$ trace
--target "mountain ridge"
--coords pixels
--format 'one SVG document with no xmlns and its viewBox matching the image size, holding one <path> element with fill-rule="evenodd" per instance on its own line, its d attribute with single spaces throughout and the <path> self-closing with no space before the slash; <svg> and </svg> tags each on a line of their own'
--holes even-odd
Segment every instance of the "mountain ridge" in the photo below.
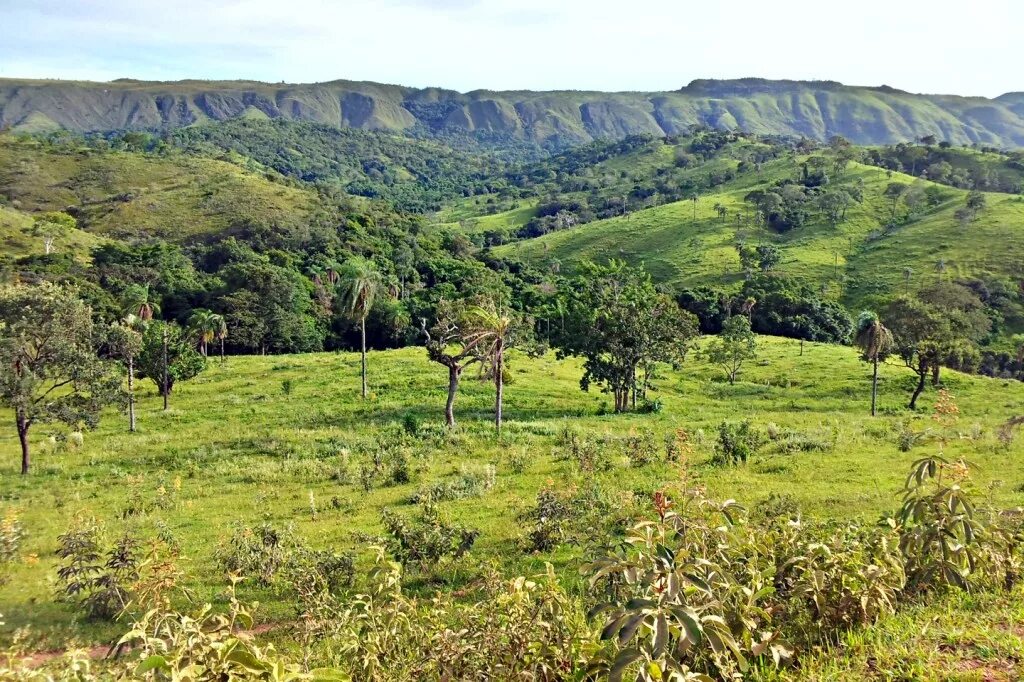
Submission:
<svg viewBox="0 0 1024 682">
<path fill-rule="evenodd" d="M 955 144 L 975 144 L 1024 148 L 1024 93 L 1012 92 L 991 98 L 973 96 L 913 94 L 887 86 L 849 86 L 833 81 L 801 81 L 746 78 L 730 80 L 697 79 L 675 91 L 637 92 L 494 90 L 479 89 L 464 93 L 439 87 L 416 88 L 408 86 L 342 79 L 310 84 L 265 83 L 251 80 L 221 81 L 186 80 L 166 82 L 124 79 L 108 82 L 0 79 L 0 126 L 28 132 L 64 129 L 76 132 L 172 128 L 255 115 L 374 130 L 449 129 L 507 135 L 539 143 L 576 144 L 602 138 L 621 138 L 631 134 L 675 135 L 696 124 L 768 135 L 802 136 L 823 140 L 838 134 L 858 144 L 888 144 L 932 135 Z"/>
</svg>

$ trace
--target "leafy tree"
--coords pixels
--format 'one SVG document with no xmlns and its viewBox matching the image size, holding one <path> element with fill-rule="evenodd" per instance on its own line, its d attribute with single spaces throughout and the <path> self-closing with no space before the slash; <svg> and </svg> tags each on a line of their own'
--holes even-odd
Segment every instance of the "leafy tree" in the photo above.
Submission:
<svg viewBox="0 0 1024 682">
<path fill-rule="evenodd" d="M 436 323 L 428 329 L 425 318 L 422 322 L 422 328 L 426 341 L 425 345 L 429 359 L 448 368 L 448 395 L 445 410 L 446 425 L 451 428 L 455 426 L 454 405 L 462 372 L 470 365 L 483 359 L 477 351 L 477 346 L 485 339 L 480 335 L 474 334 L 472 339 L 468 338 L 471 334 L 471 324 L 467 317 L 468 311 L 464 302 L 452 302 L 443 299 L 439 304 Z"/>
<path fill-rule="evenodd" d="M 845 220 L 846 212 L 849 206 L 853 204 L 853 199 L 845 189 L 839 188 L 825 191 L 818 195 L 816 202 L 817 208 L 823 213 L 830 224 L 835 227 Z"/>
<path fill-rule="evenodd" d="M 966 200 L 966 207 L 971 210 L 978 211 L 986 207 L 987 202 L 986 195 L 980 191 L 974 190 L 969 193 Z"/>
<path fill-rule="evenodd" d="M 500 434 L 503 418 L 503 398 L 505 378 L 505 352 L 516 345 L 522 344 L 529 340 L 533 321 L 500 304 L 495 299 L 491 298 L 468 309 L 465 314 L 466 326 L 465 344 L 473 347 L 495 382 L 496 393 L 495 404 L 495 428 Z"/>
<path fill-rule="evenodd" d="M 751 331 L 750 320 L 741 314 L 729 318 L 724 324 L 722 332 L 709 342 L 704 354 L 709 362 L 723 367 L 729 380 L 730 384 L 734 384 L 744 362 L 754 359 L 756 355 L 756 335 Z"/>
<path fill-rule="evenodd" d="M 873 366 L 871 400 L 871 415 L 876 416 L 877 383 L 878 375 L 878 363 L 886 358 L 893 348 L 893 337 L 891 331 L 884 326 L 876 313 L 869 311 L 863 311 L 858 319 L 854 341 L 855 345 L 861 350 L 862 358 L 865 362 L 871 362 Z"/>
<path fill-rule="evenodd" d="M 230 265 L 220 273 L 229 292 L 220 298 L 215 306 L 223 311 L 226 325 L 232 330 L 232 337 L 238 346 L 264 354 L 268 352 L 306 352 L 322 349 L 324 331 L 315 317 L 311 295 L 311 284 L 294 269 L 260 260 Z"/>
<path fill-rule="evenodd" d="M 40 237 L 43 241 L 45 255 L 51 254 L 55 241 L 65 236 L 73 229 L 77 227 L 77 222 L 74 217 L 62 212 L 47 212 L 35 218 L 32 230 L 34 236 Z"/>
<path fill-rule="evenodd" d="M 129 432 L 135 432 L 136 428 L 135 401 L 135 362 L 142 348 L 142 335 L 140 331 L 143 327 L 143 323 L 133 315 L 128 315 L 125 319 L 111 324 L 107 330 L 106 343 L 111 355 L 123 362 L 127 371 L 127 403 L 129 422 Z"/>
<path fill-rule="evenodd" d="M 346 261 L 339 273 L 339 286 L 343 303 L 349 315 L 360 322 L 361 340 L 361 395 L 364 400 L 367 396 L 366 333 L 366 320 L 377 294 L 383 286 L 383 280 L 377 268 L 369 261 L 359 256 Z"/>
<path fill-rule="evenodd" d="M 635 404 L 638 390 L 637 369 L 651 369 L 656 362 L 678 363 L 682 361 L 698 331 L 696 318 L 679 307 L 670 297 L 658 293 L 646 272 L 632 268 L 623 262 L 613 260 L 607 265 L 584 264 L 581 275 L 565 284 L 563 294 L 567 302 L 566 329 L 555 335 L 553 342 L 559 357 L 576 356 L 584 358 L 584 374 L 580 383 L 584 391 L 594 382 L 613 394 L 616 413 L 628 410 L 631 393 Z"/>
<path fill-rule="evenodd" d="M 901 296 L 888 307 L 884 319 L 885 325 L 893 332 L 893 351 L 918 377 L 908 407 L 914 410 L 929 374 L 937 384 L 942 365 L 965 368 L 970 365 L 977 354 L 975 343 L 988 329 L 987 319 L 974 301 L 957 285 L 942 285 L 915 297 Z"/>
<path fill-rule="evenodd" d="M 781 250 L 776 246 L 769 244 L 763 244 L 756 247 L 756 251 L 760 268 L 762 272 L 768 272 L 774 269 L 781 261 Z"/>
<path fill-rule="evenodd" d="M 120 392 L 120 376 L 114 364 L 98 357 L 91 310 L 68 290 L 45 283 L 33 286 L 19 285 L 0 288 L 0 368 L 0 403 L 13 410 L 21 448 L 21 472 L 26 475 L 30 469 L 29 431 L 35 423 L 59 422 L 78 429 L 95 427 L 102 408 L 118 399 Z"/>
<path fill-rule="evenodd" d="M 895 221 L 899 200 L 902 198 L 909 188 L 905 183 L 895 182 L 890 182 L 884 191 L 884 196 L 892 202 L 892 210 L 891 219 Z"/>
<path fill-rule="evenodd" d="M 151 379 L 157 387 L 159 394 L 165 398 L 165 406 L 175 384 L 195 377 L 206 368 L 206 360 L 196 349 L 191 337 L 177 324 L 159 321 L 154 321 L 147 325 L 142 337 L 142 346 L 138 358 L 139 377 Z"/>
</svg>

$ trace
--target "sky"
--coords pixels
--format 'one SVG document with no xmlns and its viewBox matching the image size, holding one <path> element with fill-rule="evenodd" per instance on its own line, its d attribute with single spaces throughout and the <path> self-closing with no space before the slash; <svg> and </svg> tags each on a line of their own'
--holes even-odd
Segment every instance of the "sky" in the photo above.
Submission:
<svg viewBox="0 0 1024 682">
<path fill-rule="evenodd" d="M 492 89 L 676 90 L 693 79 L 749 77 L 834 80 L 853 85 L 887 85 L 914 92 L 993 96 L 1024 89 L 1024 3 L 1019 0 L 856 0 L 734 0 L 730 2 L 679 0 L 512 0 L 255 0 L 245 1 L 179 0 L 0 0 L 0 78 L 47 78 L 105 80 L 127 77 L 147 80 L 244 79 L 301 83 L 339 79 L 376 81 L 420 87 L 435 86 L 459 90 Z"/>
</svg>

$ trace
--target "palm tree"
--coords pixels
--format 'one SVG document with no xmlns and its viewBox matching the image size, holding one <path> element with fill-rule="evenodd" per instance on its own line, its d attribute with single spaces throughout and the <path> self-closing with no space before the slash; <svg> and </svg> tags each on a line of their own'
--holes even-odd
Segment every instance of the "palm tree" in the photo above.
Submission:
<svg viewBox="0 0 1024 682">
<path fill-rule="evenodd" d="M 225 340 L 228 334 L 228 330 L 225 317 L 222 315 L 214 313 L 211 317 L 215 328 L 214 338 L 219 342 L 221 363 L 224 363 L 224 352 Z"/>
<path fill-rule="evenodd" d="M 189 327 L 196 340 L 199 350 L 205 358 L 208 354 L 208 344 L 218 338 L 221 331 L 226 337 L 226 326 L 223 316 L 206 309 L 194 309 L 189 319 Z"/>
<path fill-rule="evenodd" d="M 873 366 L 871 408 L 871 415 L 876 416 L 878 365 L 880 360 L 884 360 L 893 347 L 893 336 L 890 330 L 883 325 L 876 313 L 869 311 L 863 311 L 858 319 L 854 343 L 862 351 L 862 359 L 867 362 L 871 362 Z"/>
<path fill-rule="evenodd" d="M 466 338 L 466 344 L 477 348 L 482 360 L 493 375 L 496 389 L 495 416 L 495 425 L 499 435 L 502 424 L 504 353 L 510 343 L 514 328 L 513 318 L 501 310 L 494 302 L 469 308 L 466 315 L 470 325 Z"/>
<path fill-rule="evenodd" d="M 124 316 L 132 315 L 144 324 L 160 314 L 160 307 L 150 290 L 148 285 L 132 285 L 124 293 Z"/>
<path fill-rule="evenodd" d="M 359 321 L 361 334 L 361 395 L 364 400 L 367 396 L 366 327 L 366 319 L 378 292 L 383 286 L 383 278 L 372 262 L 360 257 L 355 257 L 345 262 L 337 276 L 342 300 L 350 316 Z"/>
</svg>

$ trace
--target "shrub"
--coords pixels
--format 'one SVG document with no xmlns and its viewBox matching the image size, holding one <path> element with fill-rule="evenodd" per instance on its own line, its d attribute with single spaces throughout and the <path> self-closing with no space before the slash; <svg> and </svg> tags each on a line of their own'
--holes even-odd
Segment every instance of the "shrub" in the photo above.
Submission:
<svg viewBox="0 0 1024 682">
<path fill-rule="evenodd" d="M 0 521 L 0 587 L 9 581 L 8 568 L 17 558 L 19 553 L 21 542 L 24 537 L 24 528 L 16 512 L 12 509 L 7 509 Z"/>
<path fill-rule="evenodd" d="M 464 527 L 445 519 L 434 504 L 428 502 L 422 505 L 419 519 L 411 521 L 400 515 L 387 510 L 382 513 L 382 521 L 391 538 L 389 545 L 392 553 L 398 561 L 404 565 L 412 564 L 422 566 L 433 565 L 445 557 L 459 558 L 470 550 L 479 534 L 477 530 Z"/>
<path fill-rule="evenodd" d="M 481 496 L 493 489 L 496 483 L 496 468 L 491 464 L 487 464 L 482 469 L 469 467 L 465 465 L 461 466 L 458 475 L 451 479 L 435 482 L 418 490 L 411 498 L 412 503 L 425 503 L 443 501 L 448 501 Z"/>
<path fill-rule="evenodd" d="M 56 555 L 64 561 L 57 573 L 59 582 L 58 594 L 61 599 L 74 603 L 82 609 L 90 619 L 112 620 L 124 611 L 133 597 L 133 587 L 140 578 L 141 557 L 138 552 L 139 544 L 135 538 L 127 534 L 120 537 L 105 554 L 105 561 L 100 538 L 101 528 L 92 519 L 78 519 L 67 532 L 59 536 Z"/>
<path fill-rule="evenodd" d="M 623 444 L 625 453 L 631 465 L 635 467 L 640 467 L 648 465 L 655 460 L 657 451 L 656 441 L 653 433 L 648 429 L 639 434 L 633 431 L 624 439 Z"/>
<path fill-rule="evenodd" d="M 747 462 L 751 454 L 759 446 L 759 438 L 752 428 L 749 419 L 737 424 L 723 421 L 719 427 L 719 435 L 713 462 L 720 465 L 735 465 Z"/>
<path fill-rule="evenodd" d="M 571 510 L 570 503 L 561 495 L 551 488 L 544 487 L 538 494 L 535 507 L 522 514 L 519 520 L 531 523 L 526 532 L 523 542 L 526 551 L 533 552 L 549 551 L 563 541 L 565 537 L 567 524 L 571 517 Z"/>
</svg>

